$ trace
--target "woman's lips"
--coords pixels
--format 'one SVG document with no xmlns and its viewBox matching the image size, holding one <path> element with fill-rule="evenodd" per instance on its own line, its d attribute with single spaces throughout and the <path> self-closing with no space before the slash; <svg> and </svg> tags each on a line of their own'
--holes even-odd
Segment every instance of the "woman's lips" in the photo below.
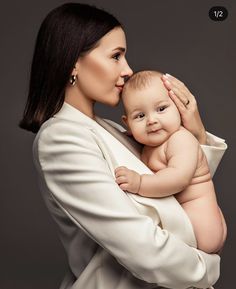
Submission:
<svg viewBox="0 0 236 289">
<path fill-rule="evenodd" d="M 116 86 L 116 88 L 120 91 L 118 92 L 122 92 L 123 88 L 123 86 Z"/>
</svg>

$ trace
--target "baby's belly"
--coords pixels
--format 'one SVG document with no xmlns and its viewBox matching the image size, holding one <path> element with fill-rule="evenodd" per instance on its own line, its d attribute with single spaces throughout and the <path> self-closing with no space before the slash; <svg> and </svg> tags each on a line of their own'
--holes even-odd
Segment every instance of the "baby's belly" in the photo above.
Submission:
<svg viewBox="0 0 236 289">
<path fill-rule="evenodd" d="M 179 203 L 182 204 L 186 202 L 189 202 L 199 198 L 208 196 L 213 195 L 215 194 L 214 187 L 212 180 L 210 178 L 210 180 L 202 182 L 198 182 L 190 184 L 188 187 L 179 193 L 178 192 L 175 196 Z"/>
</svg>

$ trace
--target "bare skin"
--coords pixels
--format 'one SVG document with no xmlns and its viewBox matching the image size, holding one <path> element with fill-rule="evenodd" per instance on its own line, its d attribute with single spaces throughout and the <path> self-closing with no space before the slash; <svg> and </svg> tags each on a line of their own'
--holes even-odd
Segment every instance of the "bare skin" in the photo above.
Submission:
<svg viewBox="0 0 236 289">
<path fill-rule="evenodd" d="M 179 112 L 173 102 L 169 97 L 167 91 L 164 87 L 161 80 L 155 78 L 149 87 L 138 91 L 131 90 L 130 95 L 125 89 L 125 95 L 123 99 L 127 114 L 123 119 L 136 140 L 144 144 L 141 160 L 155 173 L 152 175 L 141 175 L 124 167 L 117 168 L 115 172 L 117 182 L 122 189 L 142 196 L 158 198 L 169 196 L 175 194 L 175 196 L 191 220 L 197 240 L 198 248 L 208 253 L 218 252 L 223 246 L 226 236 L 226 226 L 224 218 L 218 206 L 214 188 L 206 158 L 196 138 L 187 130 L 181 126 L 181 120 Z"/>
</svg>

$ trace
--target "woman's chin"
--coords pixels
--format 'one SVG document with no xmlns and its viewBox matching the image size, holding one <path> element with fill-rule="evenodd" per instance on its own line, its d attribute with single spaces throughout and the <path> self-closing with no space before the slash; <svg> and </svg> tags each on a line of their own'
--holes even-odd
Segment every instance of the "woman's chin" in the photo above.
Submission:
<svg viewBox="0 0 236 289">
<path fill-rule="evenodd" d="M 113 99 L 111 100 L 113 101 L 110 101 L 106 104 L 112 107 L 116 107 L 119 103 L 120 101 L 120 97 L 118 97 Z"/>
<path fill-rule="evenodd" d="M 119 103 L 119 101 L 110 105 L 112 107 L 116 107 Z"/>
</svg>

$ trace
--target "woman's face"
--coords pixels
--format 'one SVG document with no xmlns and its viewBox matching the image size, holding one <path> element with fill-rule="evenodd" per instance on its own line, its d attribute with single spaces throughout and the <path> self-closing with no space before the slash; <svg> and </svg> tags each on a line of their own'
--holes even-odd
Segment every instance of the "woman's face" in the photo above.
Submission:
<svg viewBox="0 0 236 289">
<path fill-rule="evenodd" d="M 117 105 L 120 99 L 120 95 L 124 82 L 125 77 L 129 76 L 133 73 L 128 64 L 125 57 L 126 49 L 126 40 L 124 32 L 120 26 L 112 30 L 103 36 L 96 47 L 84 56 L 79 58 L 76 64 L 77 78 L 78 78 L 77 87 L 81 96 L 93 102 L 98 102 L 113 106 Z"/>
</svg>

